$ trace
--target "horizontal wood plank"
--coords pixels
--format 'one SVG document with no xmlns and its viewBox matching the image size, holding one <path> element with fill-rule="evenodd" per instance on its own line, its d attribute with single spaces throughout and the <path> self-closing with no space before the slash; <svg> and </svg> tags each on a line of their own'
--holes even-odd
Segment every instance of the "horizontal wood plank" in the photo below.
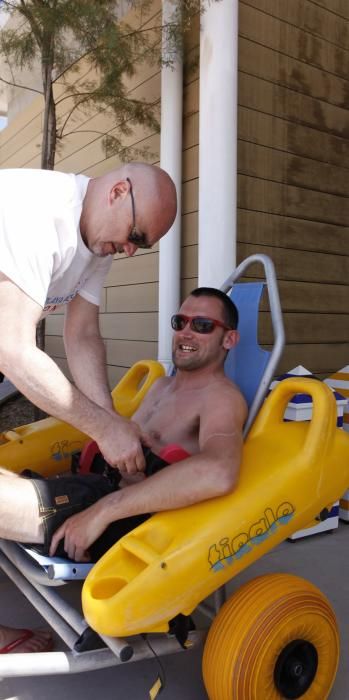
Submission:
<svg viewBox="0 0 349 700">
<path fill-rule="evenodd" d="M 198 210 L 198 187 L 199 185 L 198 178 L 183 183 L 182 190 L 182 214 L 187 214 Z"/>
<path fill-rule="evenodd" d="M 45 328 L 46 336 L 50 335 L 57 336 L 63 334 L 64 316 L 63 314 L 51 314 L 46 317 Z"/>
<path fill-rule="evenodd" d="M 183 127 L 183 148 L 184 150 L 192 147 L 198 145 L 199 141 L 199 113 L 197 112 L 184 118 Z"/>
<path fill-rule="evenodd" d="M 107 368 L 107 373 L 109 385 L 111 389 L 115 388 L 119 382 L 123 377 L 126 373 L 130 365 L 123 367 L 108 365 Z"/>
<path fill-rule="evenodd" d="M 66 354 L 62 336 L 58 335 L 52 335 L 46 334 L 45 341 L 45 352 L 52 357 L 66 359 Z"/>
<path fill-rule="evenodd" d="M 199 170 L 199 146 L 194 146 L 189 149 L 186 149 L 183 153 L 182 159 L 183 179 L 184 181 L 188 181 L 193 179 L 198 178 Z"/>
<path fill-rule="evenodd" d="M 272 247 L 291 248 L 295 250 L 304 250 L 315 252 L 329 253 L 341 255 L 346 255 L 348 250 L 348 227 L 335 225 L 274 214 L 244 209 L 239 209 L 237 217 L 238 222 L 237 231 L 238 242 L 268 245 Z M 190 241 L 188 232 L 186 242 L 195 244 L 195 239 Z"/>
<path fill-rule="evenodd" d="M 347 139 L 349 134 L 347 109 L 330 104 L 282 85 L 272 81 L 262 73 L 257 76 L 253 74 L 250 75 L 240 69 L 238 91 L 239 105 L 290 120 L 297 124 L 301 124 L 315 128 L 321 133 L 330 133 L 338 137 Z"/>
<path fill-rule="evenodd" d="M 198 212 L 194 211 L 189 213 L 182 215 L 182 245 L 188 245 L 197 244 L 198 240 Z"/>
<path fill-rule="evenodd" d="M 287 344 L 325 344 L 330 337 L 333 343 L 342 343 L 349 342 L 349 313 L 338 315 L 325 313 L 321 314 L 315 312 L 311 313 L 292 313 L 286 312 L 283 315 Z M 272 342 L 273 335 L 270 326 L 268 315 L 263 311 L 260 315 L 260 332 L 259 337 L 262 345 L 266 345 Z"/>
<path fill-rule="evenodd" d="M 198 277 L 198 244 L 188 245 L 183 248 L 182 259 L 182 279 L 193 278 Z"/>
<path fill-rule="evenodd" d="M 288 344 L 285 348 L 277 370 L 277 374 L 286 372 L 299 365 L 302 365 L 312 373 L 321 375 L 326 378 L 339 369 L 345 366 L 348 362 L 348 343 L 328 343 L 320 344 Z"/>
<path fill-rule="evenodd" d="M 284 86 L 298 93 L 304 94 L 333 105 L 347 109 L 347 99 L 348 81 L 333 75 L 300 61 L 281 54 L 276 51 L 241 37 L 239 43 L 239 69 L 244 72 Z"/>
<path fill-rule="evenodd" d="M 141 360 L 151 359 L 153 360 L 157 359 L 157 342 L 150 342 L 138 341 L 132 342 L 128 341 L 107 339 L 106 343 L 107 361 L 109 365 L 125 366 L 132 365 Z"/>
<path fill-rule="evenodd" d="M 248 5 L 273 16 L 302 29 L 308 33 L 326 40 L 335 46 L 341 47 L 347 50 L 349 43 L 349 23 L 343 20 L 343 14 L 334 11 L 336 0 L 322 0 L 314 2 L 310 2 L 303 0 L 293 0 L 289 3 L 284 0 L 240 0 L 240 6 L 242 2 Z M 343 0 L 344 8 L 348 8 L 347 0 Z"/>
<path fill-rule="evenodd" d="M 191 116 L 199 111 L 199 80 L 197 79 L 192 81 L 187 85 L 185 87 L 183 91 L 183 114 L 184 118 Z"/>
<path fill-rule="evenodd" d="M 109 286 L 106 290 L 106 306 L 105 310 L 109 313 L 122 312 L 147 312 L 152 311 L 154 312 L 158 310 L 158 282 L 154 283 L 136 284 L 124 286 Z"/>
<path fill-rule="evenodd" d="M 87 164 L 79 171 L 91 177 L 97 177 L 111 171 L 113 169 L 119 168 L 123 163 L 120 155 L 114 155 L 109 157 L 105 157 L 101 160 L 93 163 Z M 133 148 L 147 151 L 142 160 L 147 160 L 156 165 L 159 160 L 160 144 L 160 138 L 159 134 L 155 134 L 145 138 L 139 142 L 130 144 Z"/>
<path fill-rule="evenodd" d="M 290 311 L 297 312 L 302 311 L 325 314 L 332 313 L 337 319 L 338 323 L 346 323 L 345 315 L 349 313 L 349 286 L 344 284 L 330 284 L 289 281 L 280 280 L 279 289 L 282 308 L 285 311 Z M 327 338 L 330 337 L 329 327 L 326 331 Z"/>
<path fill-rule="evenodd" d="M 332 255 L 320 253 L 313 254 L 307 251 L 295 251 L 291 249 L 286 249 L 271 248 L 267 246 L 244 244 L 238 244 L 238 261 L 240 262 L 250 255 L 257 253 L 268 255 L 273 259 L 278 280 L 303 281 L 327 284 L 347 284 L 349 279 L 349 256 Z M 261 274 L 260 266 L 256 265 L 250 268 L 249 273 L 249 277 L 259 279 Z"/>
<path fill-rule="evenodd" d="M 154 252 L 150 252 L 143 255 L 137 255 L 133 257 L 119 257 L 113 260 L 112 265 L 106 280 L 106 287 L 113 286 L 153 282 L 158 281 L 158 253 Z"/>
<path fill-rule="evenodd" d="M 296 59 L 320 69 L 335 76 L 339 76 L 348 81 L 349 65 L 349 51 L 338 47 L 330 52 L 327 39 L 315 36 L 300 25 L 297 26 L 286 21 L 284 16 L 278 17 L 273 16 L 270 7 L 268 13 L 260 11 L 244 2 L 239 3 L 239 35 L 256 42 L 292 58 Z M 324 25 L 329 14 L 322 13 Z"/>
<path fill-rule="evenodd" d="M 298 187 L 304 189 L 347 197 L 349 196 L 349 169 L 341 167 L 307 158 L 302 157 L 268 147 L 258 145 L 244 141 L 238 141 L 238 172 L 241 174 Z M 192 170 L 194 172 L 195 161 L 194 159 Z"/>
<path fill-rule="evenodd" d="M 142 313 L 105 313 L 100 315 L 100 323 L 101 333 L 104 339 L 112 339 L 136 341 L 146 341 L 157 342 L 158 332 L 158 314 L 154 312 Z"/>
<path fill-rule="evenodd" d="M 316 129 L 279 117 L 242 106 L 239 106 L 238 134 L 239 139 L 276 149 L 300 156 L 304 156 L 314 160 L 339 166 L 341 177 L 348 170 L 349 156 L 349 140 L 345 138 L 340 138 L 324 131 L 319 135 L 319 124 Z"/>
<path fill-rule="evenodd" d="M 296 313 L 300 312 L 320 315 L 325 324 L 325 315 L 330 313 L 335 315 L 339 323 L 346 323 L 346 317 L 349 312 L 349 287 L 345 285 L 315 283 L 279 280 L 278 283 L 279 294 L 283 313 L 290 312 Z M 197 278 L 193 277 L 189 277 L 182 280 L 182 300 L 197 286 Z M 263 294 L 260 307 L 260 311 L 265 311 L 269 310 L 269 306 L 267 293 Z M 240 283 L 250 280 L 243 278 Z"/>
<path fill-rule="evenodd" d="M 196 277 L 190 277 L 183 279 L 182 278 L 181 287 L 181 301 L 183 302 L 191 292 L 193 289 L 197 288 L 198 284 L 198 278 Z"/>
<path fill-rule="evenodd" d="M 258 211 L 268 212 L 276 214 L 337 225 L 347 226 L 349 219 L 349 199 L 308 189 L 273 182 L 240 174 L 238 178 L 238 207 Z M 195 200 L 193 196 L 190 201 L 194 204 Z M 189 211 L 189 202 L 186 203 Z"/>
<path fill-rule="evenodd" d="M 328 10 L 338 16 L 339 19 L 344 19 L 349 20 L 349 8 L 347 0 L 313 0 L 316 4 Z"/>
</svg>

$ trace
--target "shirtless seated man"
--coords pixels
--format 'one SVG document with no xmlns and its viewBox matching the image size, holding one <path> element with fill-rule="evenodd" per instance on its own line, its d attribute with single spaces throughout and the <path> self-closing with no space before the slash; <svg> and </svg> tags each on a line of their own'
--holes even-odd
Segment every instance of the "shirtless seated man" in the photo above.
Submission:
<svg viewBox="0 0 349 700">
<path fill-rule="evenodd" d="M 161 378 L 155 382 L 132 419 L 137 422 L 151 444 L 152 458 L 156 460 L 164 446 L 175 443 L 181 445 L 191 456 L 160 470 L 146 478 L 144 474 L 131 474 L 126 472 L 124 462 L 117 465 L 123 476 L 119 486 L 105 475 L 83 475 L 44 479 L 18 477 L 4 470 L 1 471 L 0 508 L 0 537 L 34 544 L 53 555 L 57 552 L 77 561 L 94 561 L 124 534 L 152 513 L 186 506 L 232 492 L 237 483 L 242 447 L 242 430 L 247 414 L 246 403 L 239 390 L 224 374 L 223 366 L 227 351 L 238 342 L 237 311 L 230 299 L 220 291 L 209 288 L 199 288 L 191 293 L 181 306 L 179 313 L 172 318 L 173 338 L 173 361 L 177 371 L 174 376 Z"/>
</svg>

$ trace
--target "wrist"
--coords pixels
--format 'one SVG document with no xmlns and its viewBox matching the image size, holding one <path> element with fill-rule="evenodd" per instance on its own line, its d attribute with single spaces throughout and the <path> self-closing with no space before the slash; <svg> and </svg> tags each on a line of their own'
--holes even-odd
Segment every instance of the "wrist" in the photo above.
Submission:
<svg viewBox="0 0 349 700">
<path fill-rule="evenodd" d="M 100 521 L 103 524 L 104 528 L 108 527 L 111 523 L 125 516 L 121 515 L 119 511 L 119 507 L 121 499 L 120 496 L 121 492 L 117 491 L 107 495 L 95 504 L 97 514 Z"/>
</svg>

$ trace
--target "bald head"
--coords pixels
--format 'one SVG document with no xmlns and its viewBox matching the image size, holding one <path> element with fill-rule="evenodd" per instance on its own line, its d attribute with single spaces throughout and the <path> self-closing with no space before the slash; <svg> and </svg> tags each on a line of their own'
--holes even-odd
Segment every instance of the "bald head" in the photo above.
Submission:
<svg viewBox="0 0 349 700">
<path fill-rule="evenodd" d="M 80 222 L 80 229 L 84 242 L 94 254 L 101 256 L 123 252 L 127 255 L 133 255 L 138 247 L 151 247 L 169 230 L 175 220 L 177 209 L 176 188 L 168 173 L 156 166 L 134 162 L 123 166 L 106 174 L 90 180 L 84 200 Z"/>
<path fill-rule="evenodd" d="M 150 241 L 152 245 L 168 231 L 174 222 L 177 211 L 177 200 L 176 189 L 173 181 L 167 172 L 159 167 L 146 163 L 134 162 L 125 165 L 99 178 L 103 186 L 111 187 L 116 181 L 130 179 L 132 186 L 136 207 L 137 229 L 149 232 Z"/>
</svg>

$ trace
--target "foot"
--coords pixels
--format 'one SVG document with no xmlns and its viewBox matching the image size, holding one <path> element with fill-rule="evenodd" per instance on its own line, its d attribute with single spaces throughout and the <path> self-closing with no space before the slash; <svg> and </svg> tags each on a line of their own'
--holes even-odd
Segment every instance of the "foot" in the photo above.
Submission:
<svg viewBox="0 0 349 700">
<path fill-rule="evenodd" d="M 47 630 L 37 630 L 33 631 L 24 629 L 19 629 L 0 626 L 0 654 L 9 653 L 33 653 L 50 651 L 53 644 L 51 633 Z"/>
</svg>

